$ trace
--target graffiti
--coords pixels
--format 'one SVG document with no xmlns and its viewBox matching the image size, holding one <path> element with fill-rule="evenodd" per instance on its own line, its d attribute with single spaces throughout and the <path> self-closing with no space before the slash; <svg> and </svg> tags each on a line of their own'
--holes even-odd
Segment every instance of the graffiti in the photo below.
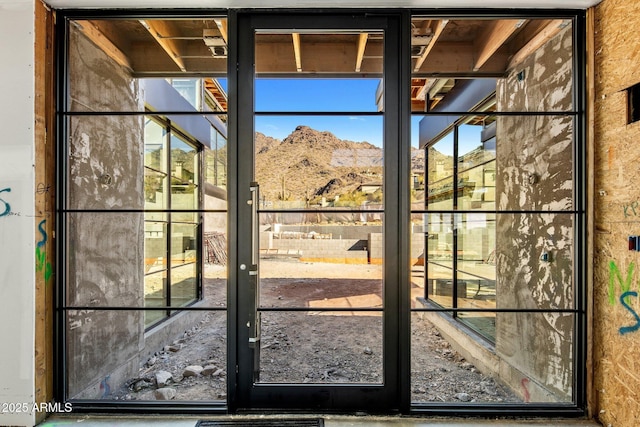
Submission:
<svg viewBox="0 0 640 427">
<path fill-rule="evenodd" d="M 636 324 L 632 326 L 626 326 L 619 329 L 620 334 L 624 335 L 625 334 L 637 331 L 640 329 L 640 316 L 636 313 L 634 309 L 629 306 L 625 301 L 625 298 L 632 296 L 638 298 L 638 293 L 634 291 L 629 291 L 622 294 L 620 298 L 621 303 L 634 317 L 636 321 Z"/>
<path fill-rule="evenodd" d="M 44 228 L 46 220 L 42 220 L 38 225 L 38 229 L 42 236 L 41 240 L 37 243 L 35 255 L 36 255 L 36 271 L 38 272 L 43 271 L 45 282 L 48 281 L 52 274 L 52 267 L 50 262 L 46 261 L 46 253 L 45 246 L 48 240 L 48 236 Z"/>
<path fill-rule="evenodd" d="M 523 398 L 525 403 L 529 403 L 530 401 L 530 393 L 528 389 L 527 384 L 529 383 L 529 379 L 527 378 L 523 378 L 521 381 L 521 383 L 523 391 Z"/>
<path fill-rule="evenodd" d="M 610 261 L 609 266 L 609 275 L 608 298 L 610 305 L 615 305 L 616 301 L 616 280 L 620 288 L 621 292 L 619 299 L 620 304 L 634 317 L 636 323 L 633 325 L 620 327 L 619 330 L 620 334 L 623 335 L 640 330 L 640 317 L 633 307 L 631 307 L 630 302 L 631 297 L 638 298 L 638 293 L 634 291 L 631 291 L 631 287 L 635 265 L 632 261 L 629 265 L 626 272 L 626 276 L 624 279 L 620 270 L 614 261 Z"/>
<path fill-rule="evenodd" d="M 36 187 L 36 194 L 45 194 L 49 192 L 51 188 L 51 185 L 49 185 L 42 183 L 38 183 Z"/>
<path fill-rule="evenodd" d="M 111 388 L 108 382 L 110 375 L 108 375 L 100 382 L 100 386 L 101 396 L 103 398 L 109 397 L 109 396 L 111 392 Z"/>
<path fill-rule="evenodd" d="M 629 266 L 627 270 L 627 275 L 623 282 L 621 273 L 614 261 L 610 261 L 609 266 L 609 286 L 608 290 L 609 304 L 614 306 L 616 301 L 615 292 L 615 280 L 617 279 L 621 289 L 621 293 L 625 293 L 629 291 L 631 287 L 631 282 L 633 277 L 633 273 L 636 265 L 632 262 Z"/>
<path fill-rule="evenodd" d="M 1 198 L 0 199 L 0 203 L 4 203 L 4 211 L 0 213 L 0 217 L 2 217 L 10 214 L 11 212 L 11 207 L 9 203 Z M 12 188 L 5 188 L 1 190 L 0 189 L 0 193 L 6 192 L 10 192 Z"/>
<path fill-rule="evenodd" d="M 629 204 L 623 204 L 623 210 L 625 218 L 635 216 L 639 216 L 640 214 L 636 209 L 640 206 L 639 201 L 635 201 Z"/>
</svg>

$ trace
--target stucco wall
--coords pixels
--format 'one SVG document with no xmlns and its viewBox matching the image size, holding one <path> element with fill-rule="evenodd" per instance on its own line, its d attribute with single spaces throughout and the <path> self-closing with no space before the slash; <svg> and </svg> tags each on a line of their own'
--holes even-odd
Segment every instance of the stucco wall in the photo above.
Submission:
<svg viewBox="0 0 640 427">
<path fill-rule="evenodd" d="M 144 226 L 142 213 L 113 213 L 110 209 L 143 209 L 143 116 L 72 116 L 69 121 L 69 190 L 68 204 L 70 209 L 94 209 L 107 211 L 95 213 L 73 213 L 68 215 L 68 301 L 70 305 L 136 307 L 143 307 Z M 84 310 L 69 312 L 67 334 L 69 396 L 77 398 L 101 398 L 112 387 L 137 372 L 139 352 L 144 348 L 144 314 L 140 311 L 117 311 Z M 142 111 L 142 100 L 137 81 L 72 26 L 69 55 L 70 107 L 73 111 Z"/>
<path fill-rule="evenodd" d="M 640 40 L 637 29 L 640 25 L 640 3 L 633 0 L 605 0 L 595 11 L 595 135 L 595 185 L 594 204 L 595 208 L 594 261 L 594 325 L 593 329 L 595 406 L 594 412 L 606 426 L 637 426 L 640 419 L 640 326 L 640 300 L 636 294 L 640 292 L 639 275 L 640 252 L 628 250 L 628 236 L 640 234 L 640 188 L 638 184 L 640 169 L 636 161 L 640 155 L 640 122 L 627 124 L 627 88 L 640 83 Z M 630 292 L 626 298 L 621 298 L 625 292 Z"/>
<path fill-rule="evenodd" d="M 496 268 L 496 300 L 498 308 L 539 309 L 573 308 L 573 232 L 572 215 L 528 213 L 514 213 L 497 215 Z M 573 116 L 499 116 L 497 120 L 497 168 L 496 191 L 498 211 L 555 211 L 572 209 Z M 496 353 L 522 374 L 522 380 L 533 381 L 551 393 L 546 396 L 537 396 L 542 400 L 572 401 L 572 351 L 574 316 L 569 314 L 549 313 L 498 313 L 496 317 Z M 567 27 L 497 84 L 498 111 L 567 111 L 572 109 L 572 27 Z M 541 256 L 547 252 L 550 261 L 542 261 Z"/>
</svg>

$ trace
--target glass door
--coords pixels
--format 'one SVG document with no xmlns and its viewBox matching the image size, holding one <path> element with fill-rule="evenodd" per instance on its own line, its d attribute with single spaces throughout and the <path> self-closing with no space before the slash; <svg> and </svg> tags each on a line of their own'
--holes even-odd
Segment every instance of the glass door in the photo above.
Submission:
<svg viewBox="0 0 640 427">
<path fill-rule="evenodd" d="M 398 255 L 398 171 L 399 148 L 398 77 L 397 22 L 393 18 L 358 15 L 320 16 L 255 14 L 238 16 L 238 185 L 237 304 L 238 408 L 294 408 L 386 411 L 399 408 L 399 316 L 398 262 L 388 262 L 388 257 Z"/>
</svg>

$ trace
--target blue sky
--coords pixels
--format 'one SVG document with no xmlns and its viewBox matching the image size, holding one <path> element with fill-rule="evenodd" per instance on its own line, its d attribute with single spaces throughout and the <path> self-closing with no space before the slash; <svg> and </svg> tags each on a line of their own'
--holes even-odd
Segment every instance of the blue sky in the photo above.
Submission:
<svg viewBox="0 0 640 427">
<path fill-rule="evenodd" d="M 380 81 L 379 79 L 337 79 L 308 78 L 304 79 L 256 79 L 255 108 L 257 112 L 376 112 L 376 90 Z M 383 136 L 382 116 L 346 115 L 336 116 L 303 116 L 295 115 L 263 116 L 257 115 L 255 119 L 256 131 L 282 140 L 299 125 L 305 125 L 320 131 L 329 131 L 341 139 L 356 141 L 366 141 L 381 147 Z"/>
<path fill-rule="evenodd" d="M 353 78 L 349 79 L 309 78 L 292 79 L 256 78 L 255 108 L 257 112 L 366 112 L 377 112 L 376 91 L 380 82 L 380 78 Z M 320 131 L 329 131 L 339 138 L 358 142 L 365 141 L 381 147 L 383 139 L 383 123 L 382 116 L 367 116 L 352 114 L 333 116 L 307 115 L 259 115 L 255 117 L 255 130 L 264 134 L 281 140 L 287 137 L 298 125 L 305 125 Z M 473 129 L 461 129 L 460 137 L 460 154 L 465 153 L 479 145 L 479 127 L 466 126 Z M 418 147 L 419 122 L 423 117 L 413 115 L 411 122 L 411 146 Z M 439 148 L 446 154 L 452 155 L 452 145 L 441 143 Z M 226 78 L 222 83 L 226 89 Z"/>
</svg>

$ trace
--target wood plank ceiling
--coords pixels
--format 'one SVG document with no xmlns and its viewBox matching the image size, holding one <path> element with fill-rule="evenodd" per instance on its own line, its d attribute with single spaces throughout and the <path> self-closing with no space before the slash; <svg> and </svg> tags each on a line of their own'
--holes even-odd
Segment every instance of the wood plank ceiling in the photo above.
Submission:
<svg viewBox="0 0 640 427">
<path fill-rule="evenodd" d="M 423 111 L 434 106 L 455 85 L 456 79 L 477 76 L 498 76 L 515 67 L 525 58 L 571 22 L 563 19 L 435 19 L 417 16 L 412 18 L 412 111 Z M 226 75 L 227 61 L 227 20 L 223 17 L 211 19 L 81 20 L 73 23 L 90 39 L 136 77 L 159 77 L 204 76 L 206 88 L 222 109 L 226 111 L 226 94 L 214 78 Z M 265 75 L 287 76 L 306 75 L 356 77 L 376 77 L 382 74 L 382 59 L 383 33 L 359 31 L 343 32 L 271 32 L 256 34 L 256 71 Z"/>
</svg>

